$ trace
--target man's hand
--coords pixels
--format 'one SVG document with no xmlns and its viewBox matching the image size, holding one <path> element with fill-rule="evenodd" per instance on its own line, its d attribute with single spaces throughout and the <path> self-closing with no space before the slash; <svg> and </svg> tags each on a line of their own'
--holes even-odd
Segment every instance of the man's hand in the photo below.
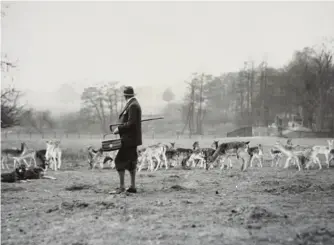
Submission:
<svg viewBox="0 0 334 245">
<path fill-rule="evenodd" d="M 113 132 L 113 134 L 118 134 L 119 132 L 119 130 L 117 126 Z"/>
</svg>

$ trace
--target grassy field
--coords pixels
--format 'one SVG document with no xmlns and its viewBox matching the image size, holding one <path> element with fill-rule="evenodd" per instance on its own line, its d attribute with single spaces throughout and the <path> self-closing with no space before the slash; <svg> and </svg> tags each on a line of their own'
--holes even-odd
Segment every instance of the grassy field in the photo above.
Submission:
<svg viewBox="0 0 334 245">
<path fill-rule="evenodd" d="M 106 169 L 89 171 L 84 150 L 90 145 L 98 148 L 101 143 L 99 139 L 62 139 L 61 147 L 65 151 L 62 169 L 57 172 L 49 171 L 48 175 L 54 176 L 58 180 L 37 180 L 25 183 L 1 183 L 1 244 L 69 244 L 73 245 L 94 244 L 228 244 L 238 245 L 261 244 L 334 244 L 334 168 L 327 169 L 325 165 L 322 170 L 315 169 L 298 171 L 293 167 L 286 169 L 270 167 L 269 155 L 264 156 L 267 160 L 262 168 L 253 167 L 245 172 L 240 172 L 240 162 L 233 158 L 234 167 L 230 170 L 220 171 L 216 169 L 208 171 L 200 169 L 187 170 L 175 169 L 168 170 L 162 169 L 155 172 L 139 172 L 137 181 L 139 193 L 113 196 L 107 193 L 118 185 L 118 178 L 115 170 Z M 260 137 L 236 139 L 241 140 L 251 140 L 251 145 L 264 144 L 265 154 L 278 138 Z M 175 141 L 177 146 L 190 147 L 196 138 L 179 140 L 165 139 L 145 139 L 144 144 Z M 326 139 L 293 139 L 293 143 L 304 145 L 326 144 Z M 45 148 L 45 140 L 25 140 L 30 148 L 38 149 Z M 21 141 L 16 139 L 6 139 L 1 147 L 18 147 Z M 202 147 L 208 147 L 213 142 L 212 138 L 198 138 Z M 235 140 L 231 138 L 219 139 L 224 142 Z M 129 181 L 128 174 L 125 181 Z"/>
</svg>

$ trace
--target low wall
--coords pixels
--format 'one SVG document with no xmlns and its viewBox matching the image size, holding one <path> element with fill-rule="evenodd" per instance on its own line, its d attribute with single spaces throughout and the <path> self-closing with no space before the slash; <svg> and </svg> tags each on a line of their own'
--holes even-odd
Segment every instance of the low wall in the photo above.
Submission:
<svg viewBox="0 0 334 245">
<path fill-rule="evenodd" d="M 243 127 L 238 129 L 237 129 L 226 134 L 227 137 L 249 137 L 253 136 L 252 127 Z"/>
<path fill-rule="evenodd" d="M 333 137 L 333 133 L 329 132 L 319 132 L 297 131 L 289 131 L 291 132 L 284 133 L 284 136 L 291 138 L 324 138 Z"/>
<path fill-rule="evenodd" d="M 242 137 L 261 136 L 279 136 L 279 134 L 277 128 L 261 127 L 243 127 L 238 129 L 237 129 L 228 133 L 227 132 L 227 137 Z M 323 138 L 334 137 L 334 132 L 316 132 L 310 131 L 312 132 L 306 131 L 294 131 L 286 129 L 282 131 L 282 137 L 295 138 Z"/>
</svg>

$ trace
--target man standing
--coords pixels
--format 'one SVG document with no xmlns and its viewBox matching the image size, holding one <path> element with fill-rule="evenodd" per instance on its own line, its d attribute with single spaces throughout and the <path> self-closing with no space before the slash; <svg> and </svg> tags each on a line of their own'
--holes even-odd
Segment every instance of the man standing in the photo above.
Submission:
<svg viewBox="0 0 334 245">
<path fill-rule="evenodd" d="M 126 86 L 123 93 L 127 103 L 124 108 L 119 117 L 121 125 L 116 128 L 113 133 L 115 134 L 119 134 L 122 142 L 122 146 L 119 150 L 115 159 L 115 165 L 119 175 L 120 183 L 120 187 L 115 190 L 110 194 L 117 194 L 121 193 L 125 191 L 132 193 L 137 193 L 135 182 L 135 177 L 138 157 L 137 150 L 137 146 L 142 145 L 142 138 L 141 119 L 142 115 L 141 108 L 135 96 L 133 88 L 130 86 Z M 131 180 L 131 186 L 126 191 L 124 183 L 125 170 L 128 170 L 130 172 Z"/>
</svg>

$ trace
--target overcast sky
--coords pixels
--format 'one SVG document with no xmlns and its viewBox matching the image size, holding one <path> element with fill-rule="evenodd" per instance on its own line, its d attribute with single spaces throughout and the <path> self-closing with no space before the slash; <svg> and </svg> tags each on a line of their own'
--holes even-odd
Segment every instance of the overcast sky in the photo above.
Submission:
<svg viewBox="0 0 334 245">
<path fill-rule="evenodd" d="M 11 73 L 14 78 L 15 86 L 24 90 L 28 89 L 33 96 L 27 97 L 29 103 L 35 105 L 41 101 L 45 102 L 50 109 L 62 105 L 59 101 L 69 100 L 76 97 L 70 95 L 55 96 L 56 91 L 64 89 L 63 84 L 70 84 L 79 95 L 82 88 L 90 84 L 102 81 L 119 81 L 123 84 L 136 86 L 154 86 L 161 90 L 171 86 L 178 96 L 184 92 L 184 81 L 194 72 L 207 72 L 217 75 L 223 72 L 239 70 L 245 60 L 251 58 L 258 62 L 265 57 L 271 66 L 281 66 L 290 60 L 294 50 L 320 43 L 324 37 L 334 37 L 334 2 L 269 2 L 245 3 L 228 2 L 85 2 L 24 2 L 11 4 L 1 24 L 1 48 L 11 59 L 19 59 L 19 68 Z M 141 98 L 143 104 L 160 103 L 161 95 Z M 7 83 L 8 79 L 3 82 L 2 86 Z"/>
</svg>

